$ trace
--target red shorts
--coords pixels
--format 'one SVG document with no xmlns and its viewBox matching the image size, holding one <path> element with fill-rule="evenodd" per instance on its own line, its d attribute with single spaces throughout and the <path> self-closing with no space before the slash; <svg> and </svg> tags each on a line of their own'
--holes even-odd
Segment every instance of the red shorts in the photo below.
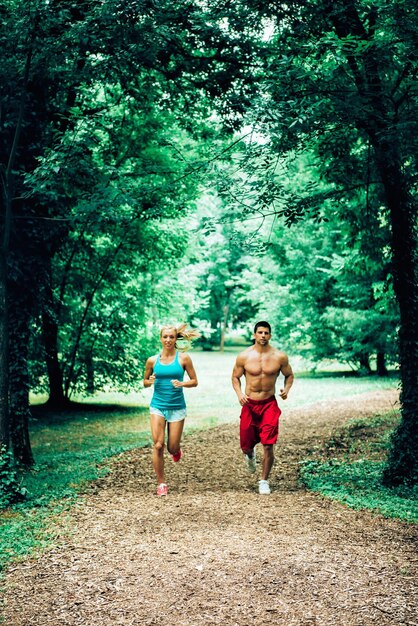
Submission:
<svg viewBox="0 0 418 626">
<path fill-rule="evenodd" d="M 261 442 L 264 445 L 276 444 L 278 434 L 278 425 L 281 412 L 274 395 L 270 397 L 264 400 L 254 400 L 250 399 L 242 408 L 240 419 L 240 445 L 242 450 L 246 452 L 252 450 L 256 444 Z"/>
</svg>

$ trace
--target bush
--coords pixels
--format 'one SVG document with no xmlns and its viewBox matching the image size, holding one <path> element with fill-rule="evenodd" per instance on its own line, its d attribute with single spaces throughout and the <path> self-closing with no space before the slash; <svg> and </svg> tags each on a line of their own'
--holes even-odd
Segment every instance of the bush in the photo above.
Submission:
<svg viewBox="0 0 418 626">
<path fill-rule="evenodd" d="M 4 509 L 17 502 L 23 500 L 26 496 L 27 490 L 20 485 L 12 454 L 3 445 L 0 449 L 0 509 Z"/>
</svg>

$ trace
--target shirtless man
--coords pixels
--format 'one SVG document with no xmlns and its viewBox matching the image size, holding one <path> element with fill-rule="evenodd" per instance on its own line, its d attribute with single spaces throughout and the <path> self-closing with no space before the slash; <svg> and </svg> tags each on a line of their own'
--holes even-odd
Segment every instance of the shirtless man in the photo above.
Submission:
<svg viewBox="0 0 418 626">
<path fill-rule="evenodd" d="M 293 383 L 294 376 L 286 354 L 269 345 L 271 337 L 271 327 L 268 322 L 260 321 L 254 326 L 254 344 L 239 354 L 236 360 L 232 375 L 232 384 L 242 408 L 240 419 L 240 443 L 249 471 L 253 473 L 256 471 L 256 460 L 255 445 L 261 441 L 264 451 L 262 462 L 262 477 L 259 483 L 259 494 L 266 495 L 271 493 L 268 479 L 274 460 L 274 451 L 273 447 L 277 440 L 279 418 L 281 413 L 275 397 L 275 384 L 280 373 L 284 375 L 284 387 L 280 391 L 280 397 L 285 400 Z M 241 378 L 245 375 L 245 394 L 241 389 Z"/>
</svg>

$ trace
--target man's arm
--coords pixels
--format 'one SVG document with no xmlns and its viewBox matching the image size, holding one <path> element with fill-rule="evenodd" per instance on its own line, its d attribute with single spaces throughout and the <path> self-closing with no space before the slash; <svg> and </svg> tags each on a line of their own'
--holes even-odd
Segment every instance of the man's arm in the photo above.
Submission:
<svg viewBox="0 0 418 626">
<path fill-rule="evenodd" d="M 242 392 L 241 385 L 241 378 L 245 373 L 245 358 L 241 353 L 237 358 L 232 374 L 232 385 L 237 396 L 239 402 L 242 406 L 247 403 L 249 399 L 247 395 Z"/>
<path fill-rule="evenodd" d="M 294 375 L 291 367 L 288 361 L 288 357 L 285 355 L 283 364 L 281 367 L 281 372 L 284 376 L 284 388 L 280 390 L 280 395 L 283 400 L 287 399 L 289 391 L 293 384 L 294 380 Z"/>
</svg>

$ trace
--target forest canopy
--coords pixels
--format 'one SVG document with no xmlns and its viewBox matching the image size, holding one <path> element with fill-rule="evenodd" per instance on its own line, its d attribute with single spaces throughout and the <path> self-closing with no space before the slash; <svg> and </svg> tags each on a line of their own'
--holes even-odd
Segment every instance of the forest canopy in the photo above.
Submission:
<svg viewBox="0 0 418 626">
<path fill-rule="evenodd" d="M 400 366 L 402 419 L 395 436 L 384 479 L 389 485 L 417 479 L 418 336 L 417 251 L 417 66 L 418 18 L 416 2 L 317 0 L 309 2 L 202 2 L 12 0 L 0 2 L 1 79 L 0 442 L 25 467 L 33 463 L 29 434 L 30 391 L 48 392 L 50 407 L 67 407 L 75 395 L 111 388 L 126 391 L 136 386 L 160 325 L 175 318 L 200 326 L 202 349 L 223 348 L 228 328 L 246 332 L 257 316 L 270 319 L 286 349 L 315 363 L 325 359 L 337 359 L 356 371 L 386 375 L 388 367 Z"/>
</svg>

